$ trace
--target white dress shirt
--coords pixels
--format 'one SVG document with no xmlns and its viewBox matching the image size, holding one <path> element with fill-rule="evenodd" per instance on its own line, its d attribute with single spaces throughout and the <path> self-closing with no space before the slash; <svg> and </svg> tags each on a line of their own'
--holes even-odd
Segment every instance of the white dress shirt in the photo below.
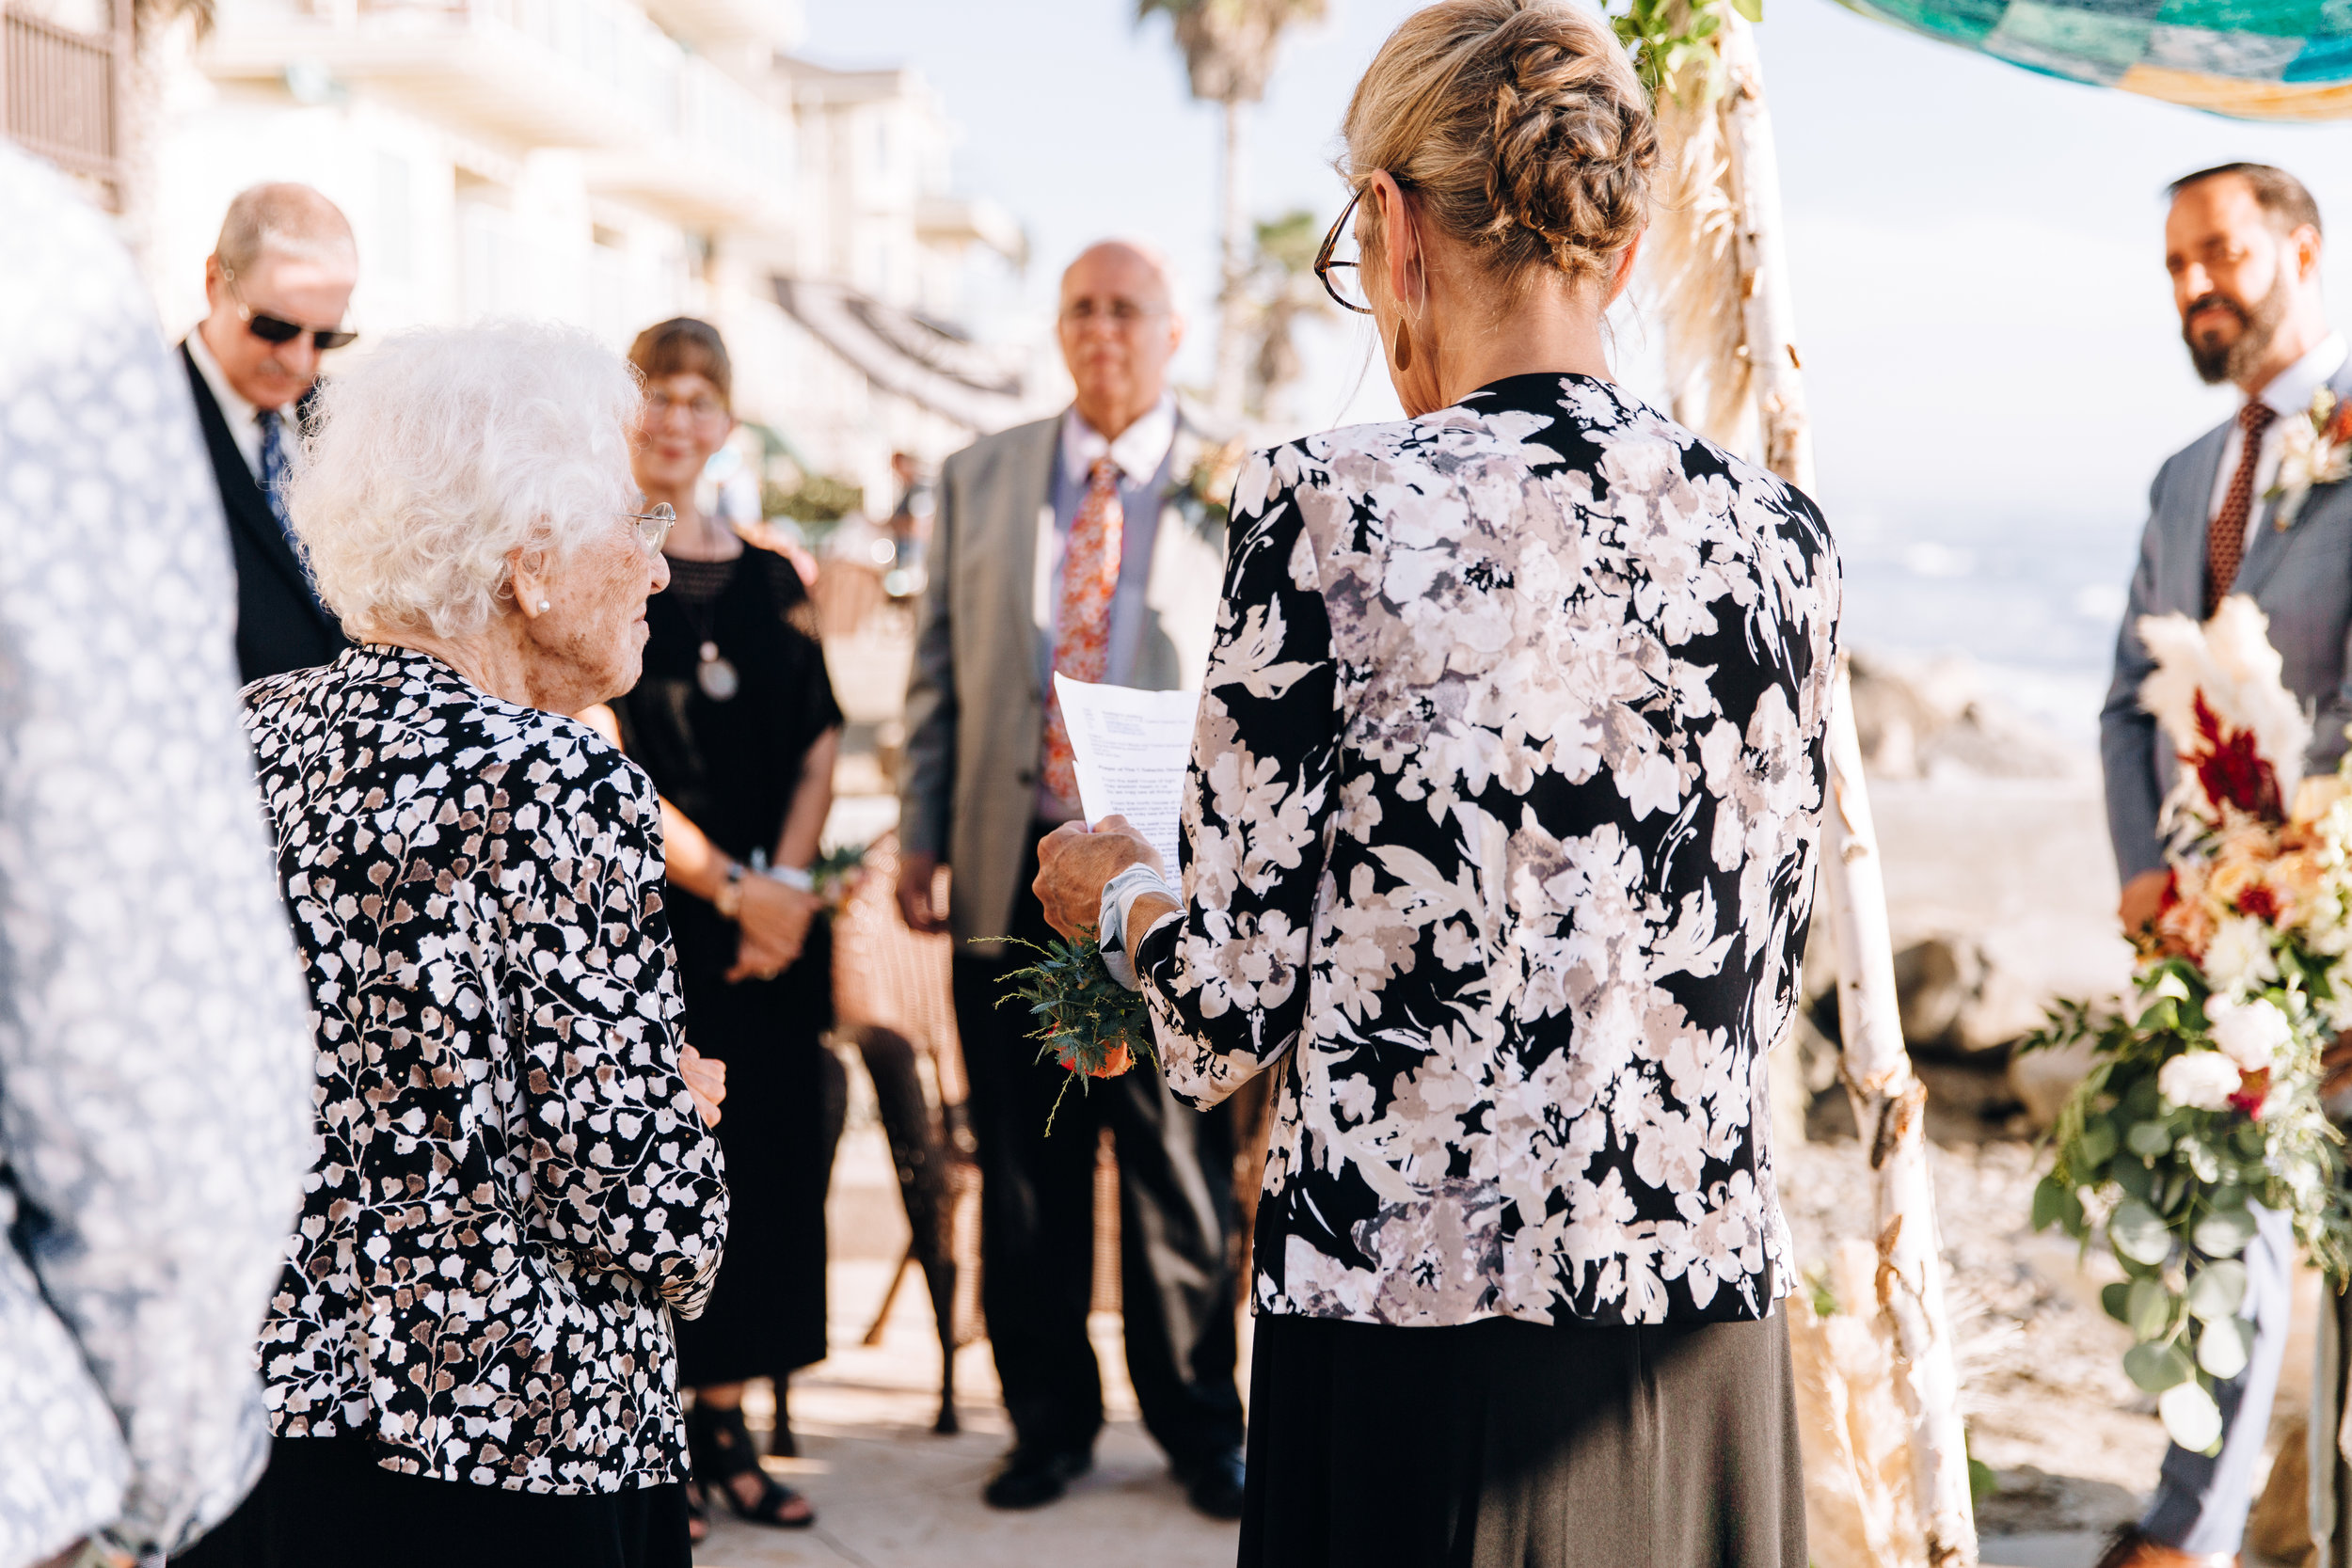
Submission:
<svg viewBox="0 0 2352 1568">
<path fill-rule="evenodd" d="M 2259 393 L 2260 401 L 2283 417 L 2271 422 L 2263 435 L 2253 483 L 2257 517 L 2265 515 L 2263 497 L 2276 482 L 2288 419 L 2308 414 L 2314 394 L 2342 368 L 2347 357 L 2346 341 L 2333 332 L 2278 375 Z M 2233 419 L 2226 438 L 2208 509 L 2208 518 L 2218 515 L 2243 452 L 2244 428 Z"/>
<path fill-rule="evenodd" d="M 186 340 L 190 355 L 219 407 L 230 433 L 258 483 L 262 478 L 262 435 L 259 418 L 262 411 L 234 390 L 206 343 L 200 326 L 190 330 Z M 281 441 L 287 434 L 281 430 Z"/>
</svg>

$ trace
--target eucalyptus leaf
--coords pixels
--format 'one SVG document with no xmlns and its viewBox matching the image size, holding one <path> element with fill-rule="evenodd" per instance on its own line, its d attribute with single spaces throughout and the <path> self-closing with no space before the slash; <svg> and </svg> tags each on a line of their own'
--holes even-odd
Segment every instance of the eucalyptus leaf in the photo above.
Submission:
<svg viewBox="0 0 2352 1568">
<path fill-rule="evenodd" d="M 2176 1152 L 2187 1164 L 2199 1181 L 2210 1185 L 2220 1180 L 2221 1164 L 2214 1149 L 2202 1140 L 2195 1137 L 2183 1137 L 2176 1145 Z"/>
<path fill-rule="evenodd" d="M 2111 1245 L 2121 1257 L 2147 1265 L 2160 1265 L 2171 1252 L 2172 1235 L 2164 1219 L 2145 1203 L 2134 1197 L 2120 1204 L 2110 1217 L 2107 1226 Z"/>
<path fill-rule="evenodd" d="M 2170 1132 L 2162 1121 L 2143 1121 L 2133 1125 L 2125 1134 L 2124 1143 L 2131 1151 L 2145 1158 L 2158 1158 L 2169 1152 L 2173 1142 Z"/>
<path fill-rule="evenodd" d="M 2210 1453 L 2218 1448 L 2221 1432 L 2220 1415 L 2210 1395 L 2197 1383 L 2185 1381 L 2165 1390 L 2158 1401 L 2158 1411 L 2169 1435 L 2181 1447 L 2194 1452 Z"/>
<path fill-rule="evenodd" d="M 1749 22 L 1755 24 L 1760 24 L 1763 18 L 1763 0 L 1731 0 L 1734 9 Z"/>
<path fill-rule="evenodd" d="M 2245 1264 L 2231 1258 L 2205 1262 L 2188 1282 L 2185 1299 L 2189 1312 L 2200 1320 L 2210 1322 L 2233 1317 L 2243 1303 L 2249 1279 Z"/>
<path fill-rule="evenodd" d="M 2078 1156 L 2088 1169 L 2078 1174 L 2088 1176 L 2113 1157 L 2117 1148 L 2117 1136 L 2113 1122 L 2105 1116 L 2088 1118 L 2076 1147 Z"/>
<path fill-rule="evenodd" d="M 2149 1197 L 2154 1183 L 2153 1173 L 2144 1163 L 2135 1160 L 2122 1160 L 2116 1164 L 2110 1174 L 2111 1178 L 2129 1198 L 2144 1201 Z"/>
<path fill-rule="evenodd" d="M 2129 1324 L 2128 1301 L 2131 1285 L 2129 1281 L 2119 1281 L 2103 1286 L 2100 1295 L 2102 1307 L 2109 1316 L 2118 1322 Z"/>
<path fill-rule="evenodd" d="M 2212 1259 L 2231 1259 L 2240 1254 L 2255 1235 L 2255 1222 L 2249 1210 L 2240 1205 L 2213 1212 L 2198 1222 L 2191 1232 L 2191 1241 L 2198 1251 Z"/>
<path fill-rule="evenodd" d="M 2147 1392 L 2158 1394 L 2192 1379 L 2193 1370 L 2188 1355 L 2175 1343 L 2143 1343 L 2135 1345 L 2125 1353 L 2123 1363 L 2124 1370 L 2133 1383 Z"/>
<path fill-rule="evenodd" d="M 2217 1379 L 2228 1381 L 2244 1370 L 2250 1354 L 2250 1325 L 2233 1317 L 2207 1323 L 2199 1335 L 2197 1363 L 2201 1369 Z"/>
<path fill-rule="evenodd" d="M 2138 1340 L 2153 1340 L 2162 1338 L 2172 1324 L 2177 1298 L 2169 1288 L 2158 1278 L 2142 1278 L 2129 1283 L 2126 1322 Z"/>
</svg>

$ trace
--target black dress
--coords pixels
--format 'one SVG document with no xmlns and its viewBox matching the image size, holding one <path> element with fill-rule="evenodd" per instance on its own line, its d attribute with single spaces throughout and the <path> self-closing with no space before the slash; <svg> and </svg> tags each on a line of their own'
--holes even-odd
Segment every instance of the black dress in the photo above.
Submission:
<svg viewBox="0 0 2352 1568">
<path fill-rule="evenodd" d="M 824 1203 L 834 1152 L 823 1033 L 832 1023 L 830 932 L 820 916 L 796 962 L 773 980 L 727 983 L 739 934 L 710 904 L 672 884 L 670 910 L 685 1003 L 687 1040 L 704 1054 L 727 1063 L 727 1096 L 717 1133 L 724 1150 L 732 1207 L 728 1250 L 707 1308 L 697 1320 L 678 1323 L 679 1384 L 689 1388 L 784 1374 L 826 1356 Z M 648 639 L 640 684 L 615 705 L 628 752 L 645 768 L 663 796 L 727 854 L 748 863 L 755 850 L 772 851 L 812 744 L 842 721 L 815 634 L 813 606 L 789 562 L 750 545 L 735 561 L 671 561 L 672 583 L 647 603 Z M 740 688 L 724 701 L 712 697 L 696 679 L 706 641 L 734 668 Z"/>
</svg>

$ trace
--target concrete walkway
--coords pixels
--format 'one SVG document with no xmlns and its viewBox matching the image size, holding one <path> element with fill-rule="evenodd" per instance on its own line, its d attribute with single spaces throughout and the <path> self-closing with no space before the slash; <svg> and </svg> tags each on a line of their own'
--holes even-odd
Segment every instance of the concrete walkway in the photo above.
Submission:
<svg viewBox="0 0 2352 1568">
<path fill-rule="evenodd" d="M 1004 1513 L 984 1507 L 978 1492 L 1009 1441 L 987 1344 L 976 1342 L 958 1354 L 961 1435 L 934 1435 L 939 1353 L 928 1297 L 914 1281 L 901 1291 L 879 1348 L 860 1344 L 908 1235 L 880 1129 L 864 1126 L 844 1135 L 831 1205 L 831 1359 L 796 1376 L 791 1402 L 803 1459 L 769 1462 L 775 1475 L 808 1495 L 820 1517 L 811 1531 L 772 1530 L 721 1518 L 695 1560 L 718 1568 L 853 1564 L 865 1568 L 1057 1568 L 1060 1564 L 1134 1568 L 1232 1568 L 1237 1530 L 1194 1513 L 1139 1422 L 1125 1377 L 1116 1316 L 1098 1314 L 1092 1325 L 1112 1423 L 1097 1446 L 1097 1466 L 1061 1503 L 1031 1513 Z M 760 1425 L 768 1411 L 755 1398 L 746 1411 Z"/>
</svg>

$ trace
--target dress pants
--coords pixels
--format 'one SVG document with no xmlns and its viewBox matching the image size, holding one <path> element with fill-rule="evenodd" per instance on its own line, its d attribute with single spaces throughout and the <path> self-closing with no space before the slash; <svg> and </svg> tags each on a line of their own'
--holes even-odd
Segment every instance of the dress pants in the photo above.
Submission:
<svg viewBox="0 0 2352 1568">
<path fill-rule="evenodd" d="M 2257 1232 L 2243 1256 L 2249 1282 L 2239 1314 L 2253 1324 L 2253 1342 L 2247 1368 L 2216 1389 L 2223 1424 L 2223 1445 L 2217 1455 L 2208 1456 L 2169 1445 L 2154 1497 L 2140 1527 L 2151 1539 L 2193 1555 L 2237 1553 L 2249 1511 L 2288 1335 L 2295 1242 L 2287 1216 L 2256 1205 Z"/>
<path fill-rule="evenodd" d="M 1010 943 L 993 959 L 958 952 L 953 960 L 954 1001 L 969 1082 L 969 1109 L 982 1173 L 982 1306 L 1009 1414 L 1023 1447 L 1088 1452 L 1103 1424 L 1100 1371 L 1086 1332 L 1092 1276 L 1094 1173 L 1101 1129 L 1111 1130 L 1120 1170 L 1122 1309 L 1127 1367 L 1146 1427 L 1180 1469 L 1241 1446 L 1244 1420 L 1235 1378 L 1236 1342 L 1232 1119 L 1223 1106 L 1200 1114 L 1179 1103 L 1146 1065 L 1114 1080 L 1076 1080 L 1049 1057 L 1041 1063 L 1030 1013 L 1018 1001 L 1000 1008 L 1006 977 L 1036 956 Z M 1043 825 L 1033 828 L 1009 935 L 1042 944 L 1054 939 L 1031 888 Z M 1047 1116 L 1067 1084 L 1048 1136 Z"/>
</svg>

